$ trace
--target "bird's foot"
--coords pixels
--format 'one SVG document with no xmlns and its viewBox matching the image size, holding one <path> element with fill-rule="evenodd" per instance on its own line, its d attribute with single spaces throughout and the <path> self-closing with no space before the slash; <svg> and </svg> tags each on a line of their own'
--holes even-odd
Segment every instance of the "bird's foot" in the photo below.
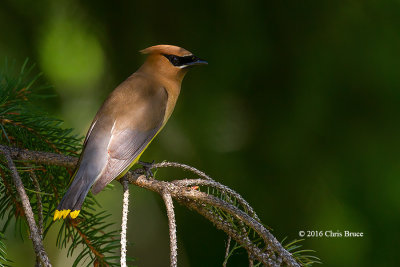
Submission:
<svg viewBox="0 0 400 267">
<path fill-rule="evenodd" d="M 154 163 L 154 159 L 152 162 L 148 162 L 138 161 L 139 164 L 142 165 L 144 172 L 144 174 L 147 176 L 145 177 L 153 178 L 154 176 L 153 172 L 152 171 Z"/>
</svg>

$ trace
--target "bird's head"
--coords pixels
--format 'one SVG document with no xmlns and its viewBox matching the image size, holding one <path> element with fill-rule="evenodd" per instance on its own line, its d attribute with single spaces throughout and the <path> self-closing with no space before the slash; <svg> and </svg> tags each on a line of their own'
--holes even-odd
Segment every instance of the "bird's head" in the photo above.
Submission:
<svg viewBox="0 0 400 267">
<path fill-rule="evenodd" d="M 166 76 L 176 77 L 176 78 L 181 80 L 186 73 L 189 68 L 193 66 L 199 65 L 203 65 L 208 64 L 206 61 L 201 59 L 194 55 L 189 51 L 177 46 L 169 45 L 155 45 L 140 51 L 143 54 L 147 54 L 149 55 L 145 65 L 146 69 L 154 71 Z"/>
</svg>

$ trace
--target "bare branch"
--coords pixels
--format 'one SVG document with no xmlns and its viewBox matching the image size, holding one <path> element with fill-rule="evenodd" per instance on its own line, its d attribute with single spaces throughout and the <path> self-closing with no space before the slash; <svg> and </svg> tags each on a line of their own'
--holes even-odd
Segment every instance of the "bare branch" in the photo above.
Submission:
<svg viewBox="0 0 400 267">
<path fill-rule="evenodd" d="M 24 211 L 30 230 L 30 234 L 33 244 L 36 255 L 39 257 L 43 265 L 47 267 L 51 265 L 50 261 L 44 248 L 42 242 L 41 236 L 37 227 L 29 200 L 24 188 L 22 181 L 18 173 L 15 165 L 11 157 L 10 153 L 2 151 L 6 159 L 11 173 L 18 193 L 21 200 Z"/>
<path fill-rule="evenodd" d="M 170 266 L 172 267 L 176 267 L 177 265 L 177 246 L 176 227 L 175 216 L 173 202 L 170 194 L 168 193 L 163 193 L 162 196 L 166 206 L 167 213 L 169 225 L 170 245 Z"/>
<path fill-rule="evenodd" d="M 129 203 L 129 185 L 128 180 L 124 177 L 120 179 L 123 186 L 123 208 L 122 215 L 121 236 L 121 241 L 120 239 L 121 245 L 121 260 L 120 258 L 121 267 L 125 267 L 127 266 L 126 262 L 127 242 L 127 223 L 128 219 Z"/>
</svg>

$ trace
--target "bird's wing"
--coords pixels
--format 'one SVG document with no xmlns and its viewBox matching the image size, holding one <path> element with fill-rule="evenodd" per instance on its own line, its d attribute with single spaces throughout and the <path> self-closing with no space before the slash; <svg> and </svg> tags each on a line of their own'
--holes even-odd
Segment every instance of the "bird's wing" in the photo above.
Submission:
<svg viewBox="0 0 400 267">
<path fill-rule="evenodd" d="M 142 96 L 140 103 L 136 103 L 137 107 L 133 106 L 122 116 L 117 116 L 111 129 L 111 136 L 107 148 L 107 155 L 106 164 L 97 178 L 92 188 L 92 193 L 96 194 L 102 190 L 106 185 L 121 174 L 135 162 L 136 162 L 142 153 L 157 134 L 163 125 L 168 96 L 164 88 L 153 94 Z M 92 135 L 100 125 L 98 121 L 92 131 Z M 88 138 L 87 145 L 92 141 Z"/>
<path fill-rule="evenodd" d="M 117 134 L 112 136 L 112 141 L 109 146 L 107 163 L 99 178 L 96 181 L 92 187 L 92 193 L 96 194 L 102 190 L 106 185 L 126 170 L 134 162 L 136 162 L 142 153 L 156 135 L 160 129 L 160 126 L 151 130 L 143 132 L 134 130 L 126 130 Z"/>
</svg>

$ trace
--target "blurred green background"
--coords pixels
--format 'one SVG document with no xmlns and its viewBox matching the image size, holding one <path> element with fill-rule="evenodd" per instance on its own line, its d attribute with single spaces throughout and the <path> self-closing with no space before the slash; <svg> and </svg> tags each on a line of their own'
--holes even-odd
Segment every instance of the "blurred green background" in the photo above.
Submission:
<svg viewBox="0 0 400 267">
<path fill-rule="evenodd" d="M 264 223 L 271 227 L 279 240 L 299 238 L 298 231 L 352 231 L 365 233 L 363 238 L 305 238 L 304 247 L 316 250 L 325 266 L 399 266 L 398 247 L 400 216 L 400 123 L 400 1 L 394 1 L 184 1 L 148 1 L 2 0 L 0 4 L 0 59 L 7 57 L 21 64 L 27 56 L 37 64 L 58 97 L 42 104 L 44 109 L 65 121 L 65 127 L 74 127 L 77 133 L 84 135 L 95 113 L 109 92 L 139 67 L 146 58 L 137 51 L 155 44 L 174 44 L 184 47 L 209 62 L 208 66 L 191 70 L 184 80 L 181 95 L 171 120 L 143 156 L 143 160 L 176 161 L 195 166 L 242 194 L 256 210 Z M 128 250 L 138 266 L 168 266 L 169 255 L 167 221 L 164 207 L 159 195 L 131 186 L 132 193 L 128 233 L 131 244 Z M 199 215 L 178 206 L 177 215 L 180 266 L 222 266 L 226 236 Z M 32 250 L 30 242 L 21 243 L 10 233 L 8 245 L 11 257 L 17 266 L 31 265 L 33 258 L 20 256 Z M 121 204 L 121 186 L 115 182 L 115 190 L 102 192 L 98 198 L 119 223 Z M 55 266 L 68 266 L 65 254 L 55 249 L 55 238 L 49 238 L 46 243 Z M 162 170 L 157 177 L 167 179 L 187 177 L 185 173 Z M 228 266 L 247 266 L 246 254 L 242 253 L 233 257 Z"/>
</svg>

